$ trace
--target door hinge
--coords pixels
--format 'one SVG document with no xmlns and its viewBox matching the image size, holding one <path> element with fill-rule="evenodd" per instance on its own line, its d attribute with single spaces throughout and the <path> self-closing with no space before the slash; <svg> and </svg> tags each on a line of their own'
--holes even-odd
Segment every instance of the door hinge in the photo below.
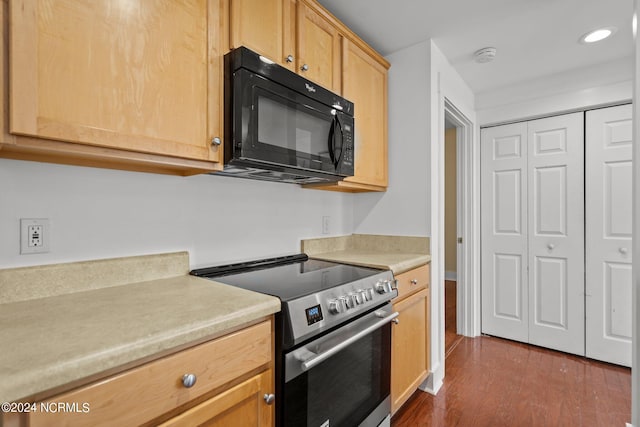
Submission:
<svg viewBox="0 0 640 427">
<path fill-rule="evenodd" d="M 463 237 L 458 237 L 457 239 L 457 243 L 460 244 L 462 244 L 463 239 L 461 238 Z"/>
</svg>

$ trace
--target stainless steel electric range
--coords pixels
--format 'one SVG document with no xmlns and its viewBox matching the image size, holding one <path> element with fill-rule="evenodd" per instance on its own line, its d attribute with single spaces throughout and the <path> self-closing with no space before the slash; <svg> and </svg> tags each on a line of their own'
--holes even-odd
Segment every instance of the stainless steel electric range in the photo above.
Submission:
<svg viewBox="0 0 640 427">
<path fill-rule="evenodd" d="M 390 425 L 390 378 L 391 322 L 395 321 L 399 313 L 393 311 L 389 301 L 397 295 L 393 274 L 388 271 L 310 259 L 303 254 L 193 270 L 191 274 L 235 286 L 279 297 L 283 308 L 276 316 L 275 329 L 276 355 L 276 426 L 348 427 Z"/>
</svg>

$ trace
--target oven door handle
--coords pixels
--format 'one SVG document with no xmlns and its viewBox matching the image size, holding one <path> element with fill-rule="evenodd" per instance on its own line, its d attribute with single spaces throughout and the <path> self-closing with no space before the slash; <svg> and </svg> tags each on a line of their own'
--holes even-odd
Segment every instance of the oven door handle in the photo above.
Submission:
<svg viewBox="0 0 640 427">
<path fill-rule="evenodd" d="M 349 337 L 340 343 L 319 354 L 318 354 L 313 357 L 302 362 L 301 365 L 302 371 L 307 371 L 360 339 L 383 326 L 391 322 L 399 316 L 399 312 L 394 312 L 362 330 Z"/>
</svg>

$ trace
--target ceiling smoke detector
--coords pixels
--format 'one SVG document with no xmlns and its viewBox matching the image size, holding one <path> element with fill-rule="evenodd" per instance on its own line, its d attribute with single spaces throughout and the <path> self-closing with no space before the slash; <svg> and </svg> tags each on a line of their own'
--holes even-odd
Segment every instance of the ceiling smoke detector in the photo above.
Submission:
<svg viewBox="0 0 640 427">
<path fill-rule="evenodd" d="M 474 58 L 475 62 L 480 63 L 485 63 L 490 62 L 494 60 L 497 52 L 497 49 L 493 47 L 486 47 L 476 51 L 474 54 Z"/>
</svg>

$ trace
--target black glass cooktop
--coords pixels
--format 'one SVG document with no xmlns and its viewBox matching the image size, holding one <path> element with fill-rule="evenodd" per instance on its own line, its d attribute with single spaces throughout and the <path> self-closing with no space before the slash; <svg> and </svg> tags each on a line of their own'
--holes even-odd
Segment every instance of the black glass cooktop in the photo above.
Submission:
<svg viewBox="0 0 640 427">
<path fill-rule="evenodd" d="M 278 297 L 283 301 L 289 301 L 297 298 L 378 274 L 381 270 L 312 259 L 308 259 L 305 254 L 274 258 L 224 266 L 213 267 L 194 270 L 190 274 L 205 277 L 218 282 Z"/>
</svg>

